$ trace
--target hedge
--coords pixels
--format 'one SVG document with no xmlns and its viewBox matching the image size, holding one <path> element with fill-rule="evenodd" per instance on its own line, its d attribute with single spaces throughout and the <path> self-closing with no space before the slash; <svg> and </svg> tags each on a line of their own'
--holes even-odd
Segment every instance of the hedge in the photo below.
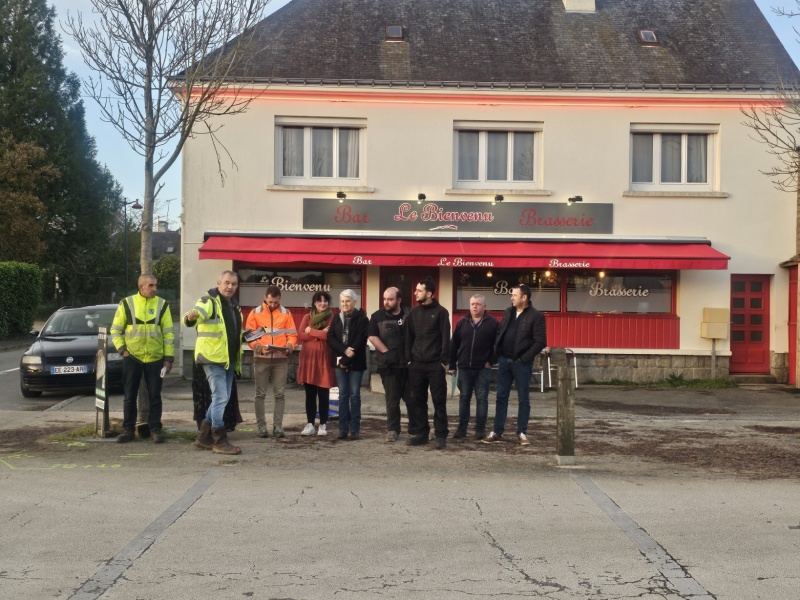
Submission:
<svg viewBox="0 0 800 600">
<path fill-rule="evenodd" d="M 33 325 L 35 313 L 42 296 L 42 289 L 43 271 L 36 265 L 18 262 L 0 262 L 0 338 L 22 335 L 28 333 Z"/>
</svg>

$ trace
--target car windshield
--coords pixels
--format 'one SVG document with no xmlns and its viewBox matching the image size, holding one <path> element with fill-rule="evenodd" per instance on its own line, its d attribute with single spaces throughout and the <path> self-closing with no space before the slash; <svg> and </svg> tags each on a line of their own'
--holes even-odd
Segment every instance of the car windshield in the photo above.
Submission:
<svg viewBox="0 0 800 600">
<path fill-rule="evenodd" d="M 100 326 L 110 327 L 115 313 L 115 308 L 100 308 L 86 309 L 72 309 L 58 312 L 51 316 L 44 328 L 43 335 L 54 336 L 96 335 Z"/>
</svg>

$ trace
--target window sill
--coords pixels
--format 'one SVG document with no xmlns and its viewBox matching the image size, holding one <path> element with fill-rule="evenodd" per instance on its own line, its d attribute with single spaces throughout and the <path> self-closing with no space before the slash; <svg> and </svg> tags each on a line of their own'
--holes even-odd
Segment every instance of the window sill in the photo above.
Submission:
<svg viewBox="0 0 800 600">
<path fill-rule="evenodd" d="M 459 188 L 450 188 L 445 190 L 445 195 L 488 195 L 493 196 L 499 194 L 506 196 L 549 196 L 553 194 L 550 190 L 530 189 L 525 190 L 519 189 L 503 189 L 499 188 L 491 189 Z"/>
<path fill-rule="evenodd" d="M 297 185 L 286 185 L 277 184 L 273 185 L 268 185 L 264 188 L 269 191 L 306 191 L 329 192 L 335 192 L 342 191 L 347 192 L 370 193 L 374 193 L 375 188 L 366 186 L 338 185 L 313 185 L 309 184 Z"/>
<path fill-rule="evenodd" d="M 723 192 L 699 191 L 654 191 L 630 190 L 623 191 L 622 197 L 679 197 L 683 198 L 687 197 L 706 198 L 727 198 L 730 194 Z"/>
</svg>

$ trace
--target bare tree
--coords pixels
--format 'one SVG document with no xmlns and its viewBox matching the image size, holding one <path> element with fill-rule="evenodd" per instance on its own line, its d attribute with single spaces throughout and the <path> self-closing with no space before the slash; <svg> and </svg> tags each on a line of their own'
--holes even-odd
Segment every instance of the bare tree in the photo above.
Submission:
<svg viewBox="0 0 800 600">
<path fill-rule="evenodd" d="M 800 88 L 797 79 L 780 82 L 768 101 L 742 108 L 741 111 L 745 118 L 743 124 L 751 130 L 751 137 L 766 146 L 767 152 L 776 158 L 772 167 L 762 173 L 771 178 L 773 184 L 777 190 L 795 192 L 796 212 L 796 228 L 795 255 L 792 260 L 800 266 Z M 794 368 L 796 375 L 796 387 L 800 388 L 800 286 L 798 286 L 797 311 L 795 315 L 796 331 L 796 352 Z M 796 0 L 798 10 L 792 11 L 781 8 L 772 8 L 776 15 L 789 18 L 800 17 L 800 0 Z"/>
<path fill-rule="evenodd" d="M 162 185 L 158 183 L 176 161 L 188 137 L 203 134 L 211 135 L 216 153 L 220 177 L 224 184 L 223 153 L 235 168 L 234 160 L 216 137 L 218 127 L 216 117 L 244 112 L 253 98 L 252 94 L 241 94 L 241 82 L 246 80 L 246 68 L 256 51 L 253 42 L 254 28 L 269 0 L 90 0 L 97 19 L 90 25 L 84 24 L 82 13 L 69 14 L 64 27 L 80 47 L 84 61 L 98 76 L 83 81 L 86 91 L 100 106 L 102 117 L 116 128 L 134 151 L 143 156 L 145 181 L 141 233 L 141 273 L 150 273 L 152 269 L 152 239 L 154 204 Z"/>
</svg>

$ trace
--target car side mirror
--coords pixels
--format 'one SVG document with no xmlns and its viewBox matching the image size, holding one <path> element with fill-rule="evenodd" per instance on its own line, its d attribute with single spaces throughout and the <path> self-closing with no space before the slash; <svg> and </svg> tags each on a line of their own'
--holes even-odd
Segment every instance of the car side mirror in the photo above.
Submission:
<svg viewBox="0 0 800 600">
<path fill-rule="evenodd" d="M 36 337 L 34 336 L 38 336 L 40 333 L 40 331 L 35 329 L 33 329 L 30 331 L 30 335 Z"/>
</svg>

